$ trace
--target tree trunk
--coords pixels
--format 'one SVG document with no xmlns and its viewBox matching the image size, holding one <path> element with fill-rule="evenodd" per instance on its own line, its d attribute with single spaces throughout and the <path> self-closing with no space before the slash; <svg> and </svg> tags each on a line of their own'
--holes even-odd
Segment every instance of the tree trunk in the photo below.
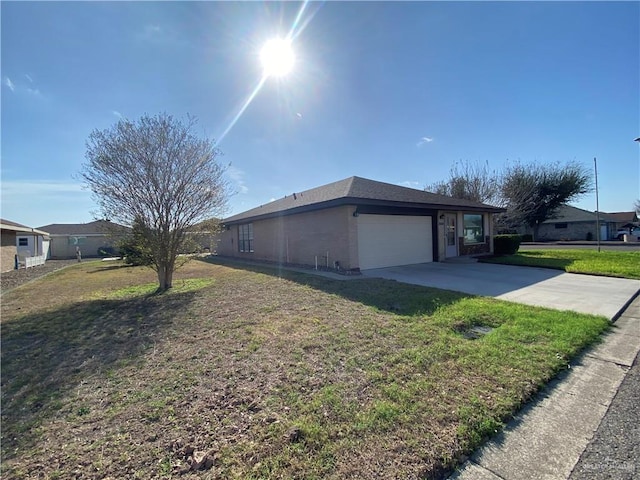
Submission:
<svg viewBox="0 0 640 480">
<path fill-rule="evenodd" d="M 164 291 L 171 288 L 172 286 L 173 268 L 167 265 L 163 265 L 159 267 L 157 272 L 158 276 L 159 290 Z"/>
</svg>

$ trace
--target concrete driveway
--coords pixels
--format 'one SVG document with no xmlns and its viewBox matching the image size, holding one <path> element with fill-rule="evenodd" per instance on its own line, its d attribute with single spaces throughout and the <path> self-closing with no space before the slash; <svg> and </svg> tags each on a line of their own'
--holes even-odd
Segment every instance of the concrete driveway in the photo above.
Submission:
<svg viewBox="0 0 640 480">
<path fill-rule="evenodd" d="M 478 263 L 457 263 L 435 262 L 431 263 L 366 270 L 362 272 L 364 276 L 389 279 L 401 282 L 457 291 L 476 295 L 489 296 L 514 302 L 551 308 L 603 315 L 613 320 L 640 289 L 640 280 L 623 279 L 566 273 L 556 270 L 537 268 Z"/>
</svg>

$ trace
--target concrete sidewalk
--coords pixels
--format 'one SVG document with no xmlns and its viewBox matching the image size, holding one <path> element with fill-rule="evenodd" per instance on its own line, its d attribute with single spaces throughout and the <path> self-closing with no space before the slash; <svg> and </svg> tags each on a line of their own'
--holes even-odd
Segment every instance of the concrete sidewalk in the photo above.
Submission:
<svg viewBox="0 0 640 480">
<path fill-rule="evenodd" d="M 598 428 L 625 376 L 631 367 L 640 349 L 640 297 L 636 297 L 615 322 L 611 331 L 605 335 L 602 342 L 588 351 L 573 363 L 568 371 L 555 380 L 496 437 L 473 455 L 459 470 L 451 476 L 449 480 L 565 480 L 569 478 L 573 470 Z M 592 478 L 640 478 L 640 458 L 632 462 L 619 462 L 617 473 L 612 476 L 596 476 Z M 630 418 L 629 429 L 638 420 Z"/>
</svg>

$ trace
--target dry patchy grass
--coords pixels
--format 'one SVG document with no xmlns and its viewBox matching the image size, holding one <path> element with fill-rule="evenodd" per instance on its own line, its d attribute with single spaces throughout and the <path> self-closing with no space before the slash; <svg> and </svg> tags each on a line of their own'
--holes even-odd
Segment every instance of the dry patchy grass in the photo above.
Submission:
<svg viewBox="0 0 640 480">
<path fill-rule="evenodd" d="M 382 280 L 362 279 L 339 281 L 264 268 L 247 269 L 194 261 L 178 272 L 174 292 L 154 296 L 149 289 L 155 274 L 147 269 L 92 263 L 78 265 L 8 293 L 2 303 L 2 464 L 5 478 L 440 478 L 493 431 L 547 380 L 567 365 L 566 359 L 594 340 L 608 323 L 602 318 L 556 312 Z M 472 341 L 464 333 L 478 324 L 495 328 L 490 334 Z"/>
</svg>

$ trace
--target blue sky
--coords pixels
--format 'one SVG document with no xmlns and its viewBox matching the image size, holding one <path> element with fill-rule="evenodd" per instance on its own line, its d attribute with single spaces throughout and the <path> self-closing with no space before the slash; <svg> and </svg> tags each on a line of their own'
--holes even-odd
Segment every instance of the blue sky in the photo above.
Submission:
<svg viewBox="0 0 640 480">
<path fill-rule="evenodd" d="M 84 160 L 86 138 L 92 130 L 108 128 L 121 119 L 164 112 L 183 118 L 188 112 L 199 119 L 197 133 L 218 140 L 235 194 L 230 198 L 230 215 L 280 197 L 354 175 L 417 188 L 445 178 L 455 161 L 487 162 L 496 170 L 508 162 L 579 162 L 591 169 L 597 156 L 601 211 L 629 211 L 640 194 L 640 145 L 632 141 L 640 135 L 640 2 L 331 2 L 307 4 L 296 23 L 301 3 L 244 2 L 157 3 L 153 2 L 1 2 L 2 217 L 35 227 L 51 223 L 83 223 L 93 220 L 96 207 L 76 176 Z M 293 30 L 296 61 L 293 71 L 284 78 L 270 78 L 256 91 L 262 72 L 258 54 L 265 41 Z M 595 195 L 590 193 L 574 205 L 594 211 Z M 233 120 L 254 90 L 256 95 L 234 124 Z"/>
</svg>

